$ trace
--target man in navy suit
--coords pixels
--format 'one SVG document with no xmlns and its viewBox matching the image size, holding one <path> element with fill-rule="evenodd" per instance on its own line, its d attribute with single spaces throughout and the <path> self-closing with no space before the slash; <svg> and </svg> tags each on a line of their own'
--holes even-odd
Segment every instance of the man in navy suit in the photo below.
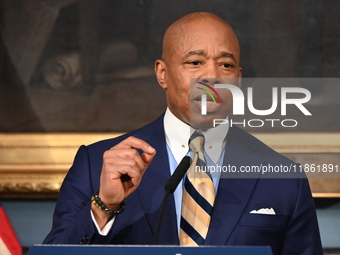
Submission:
<svg viewBox="0 0 340 255">
<path fill-rule="evenodd" d="M 53 220 L 53 228 L 43 243 L 68 244 L 151 244 L 154 237 L 162 198 L 164 194 L 164 185 L 181 160 L 189 152 L 188 143 L 190 135 L 197 129 L 201 129 L 206 139 L 205 145 L 206 155 L 212 164 L 223 164 L 237 167 L 255 165 L 290 165 L 294 163 L 271 149 L 249 134 L 234 126 L 220 125 L 212 128 L 212 120 L 226 118 L 233 98 L 228 90 L 219 91 L 220 97 L 218 104 L 207 103 L 207 115 L 201 115 L 201 90 L 191 91 L 190 78 L 196 79 L 197 83 L 213 85 L 220 82 L 222 78 L 231 78 L 237 81 L 241 79 L 240 52 L 237 38 L 230 25 L 212 13 L 194 13 L 183 17 L 170 26 L 164 35 L 162 59 L 155 62 L 155 70 L 158 82 L 166 92 L 168 108 L 165 113 L 153 122 L 139 129 L 117 138 L 103 141 L 80 148 L 61 188 Z M 216 193 L 209 229 L 204 245 L 238 245 L 271 246 L 274 254 L 322 254 L 316 214 L 307 179 L 296 174 L 295 178 L 221 178 L 224 176 L 213 176 Z M 159 239 L 160 244 L 179 245 L 179 237 L 182 185 L 181 183 L 166 204 L 163 223 Z M 125 201 L 125 211 L 112 217 L 112 212 L 121 211 Z M 98 207 L 98 203 L 103 205 L 106 211 Z"/>
</svg>

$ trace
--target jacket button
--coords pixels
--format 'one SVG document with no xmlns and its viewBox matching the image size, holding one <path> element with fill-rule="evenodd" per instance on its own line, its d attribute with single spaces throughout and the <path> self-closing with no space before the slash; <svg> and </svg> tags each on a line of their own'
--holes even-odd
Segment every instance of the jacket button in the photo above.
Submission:
<svg viewBox="0 0 340 255">
<path fill-rule="evenodd" d="M 89 236 L 87 235 L 85 235 L 80 242 L 80 244 L 87 244 L 87 243 L 89 240 Z"/>
</svg>

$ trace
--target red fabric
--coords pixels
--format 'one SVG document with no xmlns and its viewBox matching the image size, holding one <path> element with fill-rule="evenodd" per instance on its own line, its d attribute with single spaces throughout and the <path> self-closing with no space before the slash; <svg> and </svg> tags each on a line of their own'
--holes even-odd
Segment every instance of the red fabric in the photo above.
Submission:
<svg viewBox="0 0 340 255">
<path fill-rule="evenodd" d="M 13 255 L 22 255 L 22 249 L 20 244 L 13 229 L 7 216 L 3 208 L 3 207 L 0 206 L 0 237 L 7 247 L 7 248 L 11 253 Z"/>
</svg>

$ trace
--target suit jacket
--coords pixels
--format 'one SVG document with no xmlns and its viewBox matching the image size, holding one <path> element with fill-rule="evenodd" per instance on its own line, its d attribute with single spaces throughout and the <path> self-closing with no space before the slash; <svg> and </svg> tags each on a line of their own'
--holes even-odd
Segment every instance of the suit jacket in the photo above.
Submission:
<svg viewBox="0 0 340 255">
<path fill-rule="evenodd" d="M 170 175 L 162 116 L 155 121 L 137 130 L 116 138 L 98 142 L 89 146 L 81 146 L 63 183 L 59 195 L 53 219 L 53 227 L 43 243 L 66 244 L 93 243 L 98 244 L 152 244 L 162 199 L 164 194 L 164 186 Z M 322 250 L 314 205 L 307 179 L 302 176 L 295 178 L 221 178 L 216 197 L 210 225 L 205 245 L 238 245 L 271 246 L 274 254 L 322 254 Z M 138 189 L 126 199 L 125 211 L 116 217 L 114 224 L 107 236 L 102 236 L 98 234 L 90 216 L 90 201 L 93 194 L 99 187 L 103 153 L 129 136 L 135 136 L 147 142 L 156 149 L 157 154 L 144 175 Z M 238 127 L 231 127 L 228 132 L 224 163 L 234 166 L 261 164 L 289 164 L 293 163 Z M 162 227 L 159 239 L 160 244 L 179 245 L 173 195 L 170 195 L 166 204 Z M 252 214 L 248 212 L 262 208 L 273 208 L 277 215 Z"/>
</svg>

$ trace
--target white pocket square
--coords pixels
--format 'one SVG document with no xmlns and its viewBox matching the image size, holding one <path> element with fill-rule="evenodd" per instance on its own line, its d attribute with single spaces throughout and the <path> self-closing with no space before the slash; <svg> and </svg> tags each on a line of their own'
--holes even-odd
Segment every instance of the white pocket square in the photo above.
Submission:
<svg viewBox="0 0 340 255">
<path fill-rule="evenodd" d="M 262 208 L 258 210 L 253 210 L 249 213 L 257 214 L 261 214 L 274 215 L 276 214 L 273 208 Z"/>
</svg>

